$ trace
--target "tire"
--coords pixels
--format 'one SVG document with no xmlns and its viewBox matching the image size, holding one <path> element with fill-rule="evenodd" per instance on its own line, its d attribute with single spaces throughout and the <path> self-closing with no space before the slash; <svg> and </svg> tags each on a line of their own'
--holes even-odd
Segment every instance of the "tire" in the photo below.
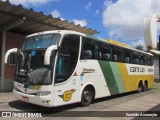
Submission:
<svg viewBox="0 0 160 120">
<path fill-rule="evenodd" d="M 147 89 L 147 83 L 145 82 L 143 86 L 143 91 L 144 93 Z"/>
<path fill-rule="evenodd" d="M 139 82 L 138 89 L 138 93 L 141 93 L 143 90 L 143 83 L 141 82 Z"/>
<path fill-rule="evenodd" d="M 81 104 L 80 102 L 81 106 L 85 107 L 83 106 L 88 106 L 92 103 L 93 99 L 93 94 L 94 96 L 93 91 L 90 87 L 86 87 L 83 91 L 81 97 Z"/>
</svg>

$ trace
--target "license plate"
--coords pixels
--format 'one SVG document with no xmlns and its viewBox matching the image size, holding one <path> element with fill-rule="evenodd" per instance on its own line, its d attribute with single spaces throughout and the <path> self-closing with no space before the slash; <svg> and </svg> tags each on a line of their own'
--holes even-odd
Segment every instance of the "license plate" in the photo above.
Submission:
<svg viewBox="0 0 160 120">
<path fill-rule="evenodd" d="M 22 96 L 22 100 L 25 101 L 29 101 L 29 98 L 25 96 Z"/>
</svg>

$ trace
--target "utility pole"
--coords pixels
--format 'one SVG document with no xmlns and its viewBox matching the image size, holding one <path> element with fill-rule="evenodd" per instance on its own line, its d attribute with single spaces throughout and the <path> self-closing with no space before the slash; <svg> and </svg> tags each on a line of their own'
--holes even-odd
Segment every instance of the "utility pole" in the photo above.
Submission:
<svg viewBox="0 0 160 120">
<path fill-rule="evenodd" d="M 118 37 L 119 42 L 120 42 L 120 38 L 117 34 L 113 34 L 117 37 Z"/>
<path fill-rule="evenodd" d="M 158 66 L 159 70 L 159 82 L 160 80 L 160 55 L 158 55 L 159 63 L 159 68 Z M 157 45 L 159 52 L 160 50 L 160 46 L 159 42 L 160 44 L 160 35 L 159 37 L 159 41 L 158 45 L 159 43 L 158 47 Z"/>
</svg>

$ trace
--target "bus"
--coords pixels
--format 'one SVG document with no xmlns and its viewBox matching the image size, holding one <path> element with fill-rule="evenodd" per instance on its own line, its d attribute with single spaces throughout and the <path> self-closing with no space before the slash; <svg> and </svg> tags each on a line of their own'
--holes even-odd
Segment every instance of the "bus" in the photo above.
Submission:
<svg viewBox="0 0 160 120">
<path fill-rule="evenodd" d="M 87 106 L 91 104 L 94 99 L 120 94 L 128 92 L 135 91 L 141 92 L 152 87 L 154 84 L 154 77 L 153 54 L 137 50 L 128 46 L 108 40 L 103 40 L 81 33 L 73 31 L 67 30 L 55 30 L 51 31 L 41 32 L 30 35 L 27 36 L 22 49 L 15 48 L 8 50 L 5 56 L 5 63 L 13 61 L 13 56 L 15 56 L 16 66 L 14 82 L 14 87 L 13 92 L 15 97 L 20 100 L 30 103 L 36 104 L 41 106 L 50 107 L 60 106 L 75 103 L 79 103 L 83 106 Z"/>
</svg>

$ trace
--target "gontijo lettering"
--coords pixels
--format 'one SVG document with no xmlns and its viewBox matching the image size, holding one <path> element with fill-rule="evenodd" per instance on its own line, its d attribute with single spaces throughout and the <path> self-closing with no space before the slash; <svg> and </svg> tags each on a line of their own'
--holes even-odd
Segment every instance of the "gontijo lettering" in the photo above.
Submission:
<svg viewBox="0 0 160 120">
<path fill-rule="evenodd" d="M 130 72 L 145 72 L 145 68 L 137 67 L 130 67 Z"/>
</svg>

